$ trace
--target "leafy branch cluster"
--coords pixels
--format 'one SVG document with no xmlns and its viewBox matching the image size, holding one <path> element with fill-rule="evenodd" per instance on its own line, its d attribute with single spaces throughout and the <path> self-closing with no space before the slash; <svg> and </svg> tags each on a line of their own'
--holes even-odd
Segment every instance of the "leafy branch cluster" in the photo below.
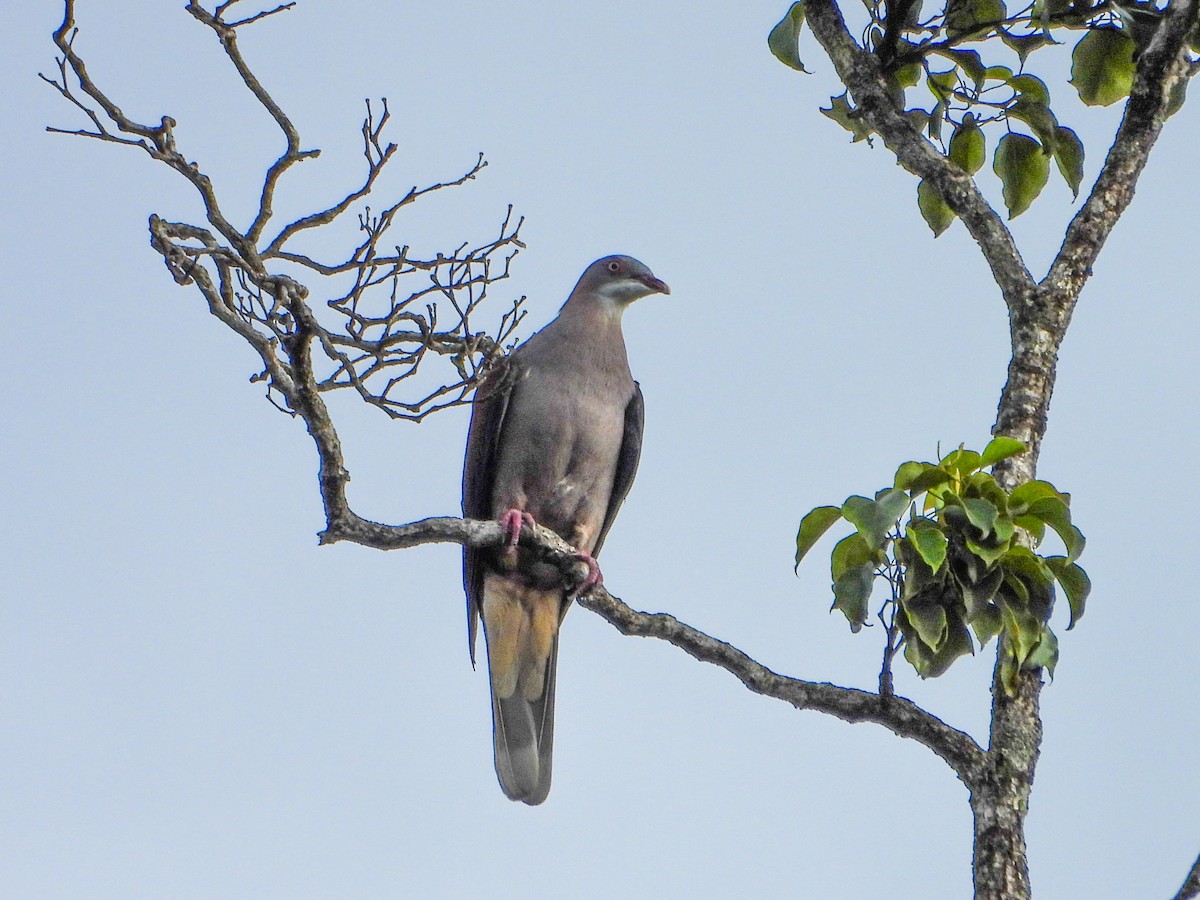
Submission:
<svg viewBox="0 0 1200 900">
<path fill-rule="evenodd" d="M 320 150 L 303 148 L 296 126 L 260 84 L 238 47 L 238 30 L 295 6 L 291 2 L 231 21 L 225 14 L 240 0 L 226 0 L 210 12 L 194 0 L 185 8 L 195 19 L 213 31 L 244 84 L 284 136 L 285 150 L 265 169 L 261 196 L 252 222 L 238 227 L 224 215 L 211 178 L 176 146 L 174 118 L 165 115 L 154 125 L 133 121 L 93 81 L 75 48 L 74 2 L 67 0 L 63 22 L 53 36 L 60 53 L 55 76 L 40 76 L 87 117 L 88 125 L 78 129 L 47 129 L 139 148 L 186 179 L 200 196 L 206 221 L 202 224 L 150 217 L 151 243 L 178 284 L 197 286 L 213 314 L 248 342 L 260 356 L 264 367 L 252 379 L 266 383 L 268 398 L 285 412 L 304 415 L 317 395 L 346 387 L 393 418 L 419 420 L 439 409 L 463 403 L 489 364 L 505 351 L 522 316 L 523 297 L 514 301 L 491 331 L 477 330 L 472 320 L 494 284 L 508 277 L 511 261 L 522 246 L 510 206 L 493 238 L 461 244 L 448 253 L 419 254 L 391 237 L 400 212 L 428 194 L 473 180 L 486 165 L 482 156 L 460 177 L 411 190 L 375 211 L 363 204 L 398 148 L 382 137 L 390 117 L 386 99 L 378 111 L 368 102 L 361 131 L 366 173 L 361 182 L 332 204 L 282 225 L 275 223 L 273 205 L 282 177 L 297 163 L 318 157 Z M 339 259 L 321 260 L 295 247 L 297 240 L 355 210 L 359 240 Z M 431 356 L 444 361 L 437 376 L 412 379 Z M 320 279 L 327 293 L 318 303 L 298 278 Z"/>
<path fill-rule="evenodd" d="M 975 652 L 971 632 L 981 647 L 1002 634 L 1000 680 L 1011 693 L 1019 671 L 1044 667 L 1052 674 L 1058 658 L 1058 640 L 1048 624 L 1055 597 L 1054 582 L 1061 586 L 1070 606 L 1069 630 L 1082 615 L 1091 584 L 1076 560 L 1084 548 L 1084 537 L 1071 520 L 1068 496 L 1046 481 L 1030 480 L 1007 492 L 985 468 L 1026 450 L 1024 443 L 998 436 L 980 453 L 959 448 L 935 463 L 910 461 L 899 466 L 892 487 L 880 490 L 873 498 L 851 496 L 840 506 L 818 506 L 803 518 L 797 536 L 796 566 L 830 526 L 845 518 L 856 530 L 835 544 L 831 556 L 834 602 L 857 633 L 867 621 L 869 600 L 877 577 L 887 581 L 892 591 L 878 614 L 888 634 L 880 692 L 890 691 L 892 657 L 902 647 L 905 658 L 923 678 L 940 676 L 961 656 Z M 1067 555 L 1043 556 L 1036 552 L 1049 528 L 1059 535 Z"/>
<path fill-rule="evenodd" d="M 1072 50 L 1071 82 L 1084 104 L 1106 106 L 1130 96 L 1138 54 L 1148 45 L 1166 10 L 1143 0 L 1036 0 L 1011 15 L 1003 0 L 948 0 L 930 16 L 922 18 L 923 0 L 864 0 L 869 18 L 861 43 L 877 56 L 894 102 L 917 131 L 926 133 L 959 168 L 974 176 L 987 161 L 988 132 L 1001 132 L 994 142 L 992 169 L 1000 180 L 1010 220 L 1028 209 L 1049 181 L 1051 159 L 1076 197 L 1083 179 L 1084 145 L 1074 130 L 1059 124 L 1046 82 L 1025 69 L 1030 56 L 1043 47 L 1060 44 L 1065 31 L 1084 31 Z M 798 37 L 806 15 L 805 2 L 796 2 L 769 36 L 771 51 L 788 66 L 803 70 L 798 54 Z M 851 132 L 853 141 L 868 140 L 874 132 L 846 91 L 820 111 Z M 933 186 L 923 181 L 918 185 L 918 207 L 935 236 L 942 233 L 957 216 Z M 1178 81 L 1165 111 L 1168 116 L 1182 107 L 1187 81 Z M 905 93 L 924 84 L 926 102 L 912 102 Z M 1193 28 L 1188 41 L 1192 52 L 1200 51 L 1200 32 Z"/>
</svg>

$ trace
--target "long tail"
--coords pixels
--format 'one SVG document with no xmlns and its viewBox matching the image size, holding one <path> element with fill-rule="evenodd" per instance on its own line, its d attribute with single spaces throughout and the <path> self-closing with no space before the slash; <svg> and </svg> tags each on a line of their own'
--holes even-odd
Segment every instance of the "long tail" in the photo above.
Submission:
<svg viewBox="0 0 1200 900">
<path fill-rule="evenodd" d="M 502 789 L 508 798 L 536 806 L 546 799 L 551 784 L 558 631 L 562 601 L 561 592 L 525 588 L 500 577 L 488 577 L 484 583 L 483 622 L 487 642 L 493 713 L 495 769 Z"/>
<path fill-rule="evenodd" d="M 532 805 L 540 804 L 546 799 L 551 785 L 554 726 L 555 682 L 557 643 L 556 638 L 546 669 L 546 678 L 542 696 L 533 702 L 519 697 L 498 699 L 492 686 L 495 767 L 500 784 L 507 797 Z"/>
</svg>

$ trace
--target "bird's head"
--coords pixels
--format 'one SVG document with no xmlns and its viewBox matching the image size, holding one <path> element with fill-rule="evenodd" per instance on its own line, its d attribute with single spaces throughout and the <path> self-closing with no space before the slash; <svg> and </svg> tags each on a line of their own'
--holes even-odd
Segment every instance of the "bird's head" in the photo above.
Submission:
<svg viewBox="0 0 1200 900">
<path fill-rule="evenodd" d="M 646 265 L 631 257 L 622 255 L 610 255 L 597 260 L 586 269 L 574 293 L 588 292 L 621 308 L 625 307 L 634 301 L 654 293 L 670 294 L 669 286 L 654 275 Z"/>
</svg>

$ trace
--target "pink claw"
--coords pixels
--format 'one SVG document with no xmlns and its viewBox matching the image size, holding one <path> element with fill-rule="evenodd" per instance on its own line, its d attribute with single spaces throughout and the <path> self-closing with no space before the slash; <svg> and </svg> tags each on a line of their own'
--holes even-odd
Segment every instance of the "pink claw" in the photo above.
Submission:
<svg viewBox="0 0 1200 900">
<path fill-rule="evenodd" d="M 575 558 L 588 565 L 588 574 L 576 590 L 575 595 L 580 596 L 588 593 L 592 588 L 603 583 L 603 576 L 595 558 L 584 552 L 578 551 L 573 554 Z"/>
<path fill-rule="evenodd" d="M 508 548 L 517 547 L 522 527 L 525 526 L 534 527 L 537 523 L 532 515 L 522 510 L 510 509 L 503 514 L 498 520 L 506 536 Z"/>
</svg>

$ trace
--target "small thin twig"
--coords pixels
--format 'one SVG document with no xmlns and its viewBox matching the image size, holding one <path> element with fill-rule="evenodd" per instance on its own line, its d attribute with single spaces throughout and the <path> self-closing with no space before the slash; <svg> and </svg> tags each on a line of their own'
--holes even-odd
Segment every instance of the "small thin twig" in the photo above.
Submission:
<svg viewBox="0 0 1200 900">
<path fill-rule="evenodd" d="M 296 6 L 296 2 L 286 2 L 274 8 L 257 13 L 235 22 L 228 23 L 228 27 L 235 29 L 261 20 L 272 15 L 289 10 Z"/>
<path fill-rule="evenodd" d="M 877 574 L 882 576 L 889 585 L 890 596 L 879 609 L 877 616 L 885 631 L 885 642 L 879 679 L 879 694 L 886 697 L 894 695 L 894 689 L 892 665 L 895 656 L 902 646 L 902 635 L 897 625 L 897 619 L 903 587 L 904 569 L 900 562 L 889 553 L 882 568 Z M 895 540 L 901 536 L 896 532 L 888 536 Z"/>
<path fill-rule="evenodd" d="M 487 165 L 481 153 L 459 177 L 413 188 L 375 214 L 367 207 L 359 216 L 362 239 L 342 264 L 324 265 L 284 247 L 299 234 L 331 223 L 369 195 L 397 148 L 382 137 L 391 117 L 386 99 L 379 112 L 368 102 L 361 130 L 367 170 L 364 180 L 334 204 L 281 226 L 275 238 L 262 247 L 262 235 L 273 214 L 273 198 L 284 174 L 296 163 L 317 157 L 320 151 L 302 148 L 297 128 L 260 82 L 238 47 L 235 28 L 292 7 L 289 2 L 231 23 L 222 18 L 237 0 L 219 4 L 211 14 L 195 0 L 188 2 L 187 13 L 217 34 L 227 59 L 285 137 L 286 147 L 264 173 L 258 212 L 247 230 L 236 229 L 223 215 L 214 186 L 198 164 L 189 161 L 175 147 L 175 119 L 165 115 L 157 127 L 132 121 L 92 80 L 75 46 L 74 0 L 64 0 L 64 20 L 53 36 L 60 51 L 57 77 L 40 76 L 89 120 L 90 129 L 50 128 L 54 132 L 136 146 L 185 177 L 202 196 L 207 223 L 203 226 L 151 217 L 151 240 L 177 284 L 198 287 L 213 313 L 254 347 L 264 362 L 254 380 L 266 382 L 268 400 L 289 414 L 297 414 L 298 368 L 311 373 L 310 404 L 330 390 L 350 388 L 392 418 L 419 421 L 437 411 L 465 403 L 482 374 L 512 342 L 523 298 L 512 301 L 492 335 L 471 330 L 471 316 L 489 297 L 489 289 L 508 278 L 512 261 L 523 246 L 518 234 L 523 223 L 508 206 L 496 236 L 475 244 L 462 242 L 453 252 L 414 257 L 407 244 L 390 252 L 384 244 L 401 210 L 433 192 L 455 187 L 475 178 Z M 267 269 L 270 262 L 293 262 L 326 276 L 350 278 L 349 289 L 322 304 L 334 321 L 324 325 L 307 304 L 308 288 Z M 445 379 L 429 384 L 429 363 L 445 360 Z M 438 301 L 454 310 L 449 327 L 438 324 Z M 322 349 L 314 358 L 308 351 L 310 341 Z"/>
</svg>

